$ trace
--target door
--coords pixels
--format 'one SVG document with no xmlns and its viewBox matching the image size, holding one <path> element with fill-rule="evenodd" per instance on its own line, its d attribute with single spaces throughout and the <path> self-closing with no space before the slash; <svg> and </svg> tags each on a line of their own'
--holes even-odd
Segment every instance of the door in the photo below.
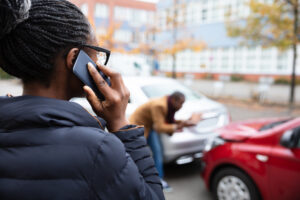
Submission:
<svg viewBox="0 0 300 200">
<path fill-rule="evenodd" d="M 272 199 L 288 200 L 292 200 L 300 199 L 300 166 L 300 130 L 291 138 L 293 145 L 290 147 L 286 147 L 279 144 L 272 148 L 271 155 L 269 159 L 269 170 L 270 174 L 269 181 L 270 191 L 269 191 L 272 195 Z"/>
</svg>

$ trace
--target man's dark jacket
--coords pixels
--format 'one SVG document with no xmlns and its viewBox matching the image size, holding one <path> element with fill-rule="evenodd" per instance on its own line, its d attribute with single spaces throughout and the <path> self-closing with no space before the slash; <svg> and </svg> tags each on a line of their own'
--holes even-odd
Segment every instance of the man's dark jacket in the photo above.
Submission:
<svg viewBox="0 0 300 200">
<path fill-rule="evenodd" d="M 48 98 L 28 96 L 19 96 L 21 97 L 0 98 L 0 200 L 45 200 L 49 199 L 62 200 L 71 200 L 100 199 L 104 200 L 157 199 L 164 199 L 159 178 L 145 140 L 143 136 L 143 128 L 132 126 L 127 126 L 114 133 L 107 133 L 103 129 L 105 123 L 103 119 L 94 117 L 77 104 L 71 102 Z"/>
</svg>

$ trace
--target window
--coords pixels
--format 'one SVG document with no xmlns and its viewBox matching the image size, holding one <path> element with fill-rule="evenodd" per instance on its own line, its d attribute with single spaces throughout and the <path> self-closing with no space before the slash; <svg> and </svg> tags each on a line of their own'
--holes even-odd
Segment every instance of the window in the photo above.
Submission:
<svg viewBox="0 0 300 200">
<path fill-rule="evenodd" d="M 222 69 L 226 69 L 229 68 L 229 48 L 224 48 L 222 52 Z"/>
<path fill-rule="evenodd" d="M 121 42 L 131 42 L 132 38 L 132 32 L 125 30 L 117 30 L 114 34 L 114 39 Z"/>
<path fill-rule="evenodd" d="M 146 32 L 140 32 L 139 38 L 139 42 L 144 43 L 148 42 L 147 41 L 147 37 Z"/>
<path fill-rule="evenodd" d="M 131 21 L 133 17 L 133 15 L 132 17 L 133 13 L 132 9 L 124 7 L 117 7 L 119 6 L 115 7 L 114 12 L 114 18 L 121 21 Z"/>
<path fill-rule="evenodd" d="M 88 4 L 86 3 L 81 5 L 81 9 L 82 13 L 86 16 L 88 15 Z"/>
<path fill-rule="evenodd" d="M 211 17 L 212 21 L 218 21 L 219 19 L 219 12 L 218 5 L 214 5 L 214 7 L 212 9 L 212 13 Z"/>
<path fill-rule="evenodd" d="M 153 23 L 155 20 L 155 13 L 151 11 L 148 11 L 147 13 L 146 22 L 151 23 Z"/>
<path fill-rule="evenodd" d="M 202 22 L 205 22 L 207 19 L 207 9 L 203 9 L 202 12 Z"/>
<path fill-rule="evenodd" d="M 104 4 L 98 3 L 97 3 L 95 7 L 95 17 L 108 18 L 109 14 L 108 10 L 108 6 Z"/>
<path fill-rule="evenodd" d="M 240 69 L 242 68 L 243 58 L 243 48 L 239 47 L 236 47 L 234 50 L 233 61 L 234 59 L 234 69 Z"/>
<path fill-rule="evenodd" d="M 133 16 L 131 20 L 129 21 L 132 25 L 136 26 L 140 26 L 147 23 L 147 11 L 135 9 L 131 9 L 132 15 Z"/>
<path fill-rule="evenodd" d="M 191 4 L 187 6 L 186 11 L 186 22 L 188 25 L 192 25 L 194 22 L 194 8 L 192 2 Z M 183 14 L 183 11 L 182 12 Z"/>
<path fill-rule="evenodd" d="M 134 43 L 138 43 L 140 38 L 139 35 L 140 37 L 139 32 L 135 31 L 133 32 L 132 33 L 132 40 L 130 40 Z"/>
<path fill-rule="evenodd" d="M 257 57 L 256 56 L 256 47 L 251 47 L 247 49 L 247 68 L 250 69 L 255 69 L 257 67 L 256 64 Z"/>
<path fill-rule="evenodd" d="M 288 53 L 287 51 L 285 52 L 281 52 L 277 53 L 279 54 L 277 58 L 277 70 L 280 71 L 286 71 L 288 68 Z"/>
<path fill-rule="evenodd" d="M 291 147 L 294 148 L 300 148 L 300 127 L 297 127 L 292 130 L 292 134 L 290 138 L 290 141 L 289 142 Z"/>
<path fill-rule="evenodd" d="M 300 137 L 298 136 L 298 142 L 296 143 L 296 148 L 300 148 Z M 298 134 L 299 135 L 299 134 Z"/>
</svg>

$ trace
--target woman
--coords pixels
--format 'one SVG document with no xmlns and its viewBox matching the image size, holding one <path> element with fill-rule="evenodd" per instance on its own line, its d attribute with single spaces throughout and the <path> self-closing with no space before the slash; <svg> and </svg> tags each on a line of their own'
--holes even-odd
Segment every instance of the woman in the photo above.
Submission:
<svg viewBox="0 0 300 200">
<path fill-rule="evenodd" d="M 88 87 L 83 85 L 80 80 L 71 72 L 79 50 L 84 50 L 90 57 L 96 61 L 98 52 L 91 46 L 96 46 L 97 42 L 85 17 L 77 7 L 65 0 L 0 0 L 0 67 L 5 71 L 13 76 L 20 78 L 23 82 L 23 95 L 18 97 L 4 97 L 0 99 L 0 199 L 95 199 L 164 199 L 160 182 L 152 159 L 143 136 L 143 128 L 128 124 L 125 114 L 129 93 L 122 80 L 120 75 L 102 66 L 97 66 L 111 79 L 112 87 L 108 86 L 93 67 L 89 67 L 89 71 L 97 85 L 98 89 L 104 94 L 106 101 L 100 102 L 93 91 Z M 85 94 L 98 117 L 93 117 L 79 105 L 69 102 L 70 98 Z M 112 133 L 104 132 L 105 120 L 107 129 Z"/>
</svg>

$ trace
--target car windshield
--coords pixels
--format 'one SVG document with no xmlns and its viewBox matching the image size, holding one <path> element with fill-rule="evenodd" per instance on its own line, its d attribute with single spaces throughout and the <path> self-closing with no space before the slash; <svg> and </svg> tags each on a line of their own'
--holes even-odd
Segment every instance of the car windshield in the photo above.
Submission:
<svg viewBox="0 0 300 200">
<path fill-rule="evenodd" d="M 158 84 L 155 84 L 149 85 L 142 87 L 143 92 L 145 93 L 147 97 L 152 98 L 161 97 L 167 95 L 169 95 L 176 91 L 180 91 L 181 92 L 185 95 L 187 101 L 188 100 L 198 100 L 202 98 L 203 96 L 194 92 L 193 91 L 178 83 L 174 82 L 170 83 Z"/>
<path fill-rule="evenodd" d="M 263 131 L 271 129 L 277 126 L 287 122 L 293 119 L 294 118 L 289 118 L 291 119 L 287 119 L 274 122 L 267 124 L 260 128 L 259 131 Z"/>
</svg>

